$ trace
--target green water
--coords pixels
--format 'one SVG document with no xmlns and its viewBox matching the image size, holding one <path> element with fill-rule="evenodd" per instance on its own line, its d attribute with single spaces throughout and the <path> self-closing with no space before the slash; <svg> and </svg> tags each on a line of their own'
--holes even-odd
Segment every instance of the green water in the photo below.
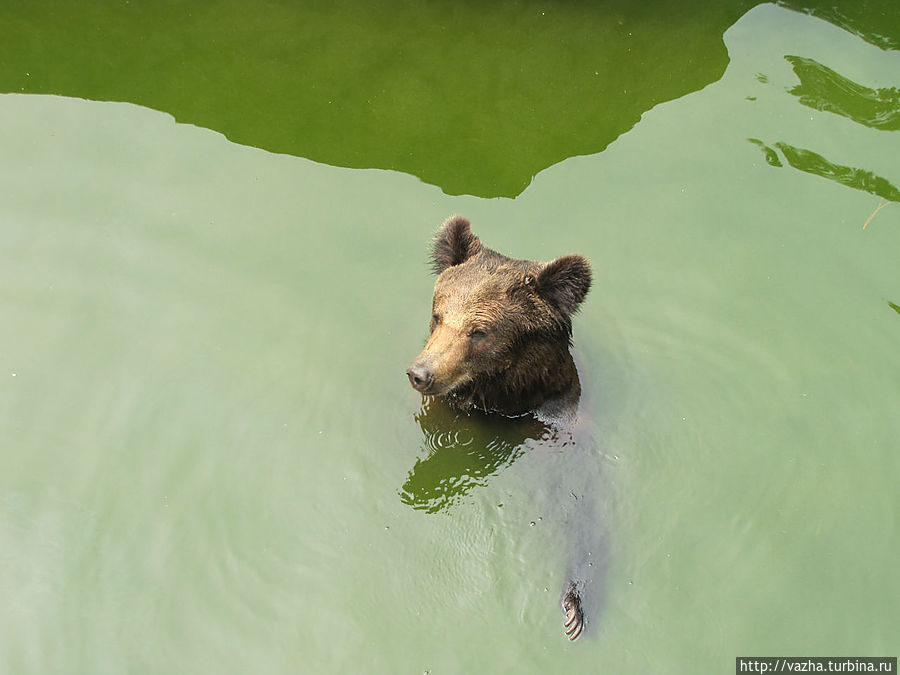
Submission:
<svg viewBox="0 0 900 675">
<path fill-rule="evenodd" d="M 63 0 L 0 0 L 0 91 L 65 95 L 105 101 L 127 101 L 167 112 L 178 121 L 217 130 L 236 142 L 352 168 L 387 168 L 411 173 L 451 194 L 516 197 L 537 173 L 569 156 L 600 152 L 657 103 L 677 98 L 719 79 L 729 61 L 721 33 L 760 0 L 649 0 L 560 0 L 543 4 L 528 0 L 442 2 L 401 0 L 320 2 L 217 0 L 149 2 L 113 0 L 74 3 Z M 900 15 L 895 0 L 784 0 L 783 4 L 814 15 L 820 15 L 886 50 L 900 48 Z"/>
<path fill-rule="evenodd" d="M 302 17 L 273 2 L 242 11 L 239 3 L 104 6 L 74 16 L 60 3 L 1 10 L 0 92 L 0 113 L 0 673 L 377 672 L 733 672 L 735 655 L 898 655 L 900 398 L 900 177 L 898 12 L 888 3 L 826 9 L 736 4 L 705 17 L 702 8 L 518 3 L 480 13 L 469 5 L 403 4 L 394 16 L 311 5 Z M 432 427 L 403 372 L 426 337 L 432 284 L 424 254 L 433 229 L 450 213 L 465 213 L 486 245 L 512 255 L 543 260 L 574 251 L 592 259 L 596 283 L 574 325 L 585 412 L 598 521 L 607 554 L 590 632 L 575 645 L 564 640 L 557 603 L 567 564 L 557 494 L 546 479 L 584 488 L 570 454 L 539 436 L 497 432 L 439 418 Z M 309 68 L 284 56 L 314 37 L 330 48 Z M 492 76 L 469 78 L 484 61 L 454 59 L 475 45 L 496 55 Z M 427 59 L 396 47 L 410 34 L 423 43 L 449 32 Z M 609 37 L 628 26 L 641 41 L 631 56 Z M 327 83 L 342 103 L 334 114 L 312 90 Z M 391 103 L 363 105 L 380 86 Z M 625 83 L 639 85 L 633 97 L 609 93 Z M 451 103 L 443 93 L 474 87 Z"/>
</svg>

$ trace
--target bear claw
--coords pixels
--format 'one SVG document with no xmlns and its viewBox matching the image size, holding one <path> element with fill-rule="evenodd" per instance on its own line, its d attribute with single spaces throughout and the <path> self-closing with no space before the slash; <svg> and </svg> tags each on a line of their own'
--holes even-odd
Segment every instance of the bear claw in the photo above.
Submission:
<svg viewBox="0 0 900 675">
<path fill-rule="evenodd" d="M 580 599 L 574 588 L 571 588 L 564 598 L 562 603 L 565 614 L 565 621 L 564 625 L 566 635 L 570 641 L 576 640 L 582 632 L 584 627 L 584 619 Z"/>
</svg>

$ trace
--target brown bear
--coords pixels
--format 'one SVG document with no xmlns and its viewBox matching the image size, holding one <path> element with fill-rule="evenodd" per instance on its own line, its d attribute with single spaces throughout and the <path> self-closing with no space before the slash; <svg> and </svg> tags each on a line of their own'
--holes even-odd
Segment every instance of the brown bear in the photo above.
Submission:
<svg viewBox="0 0 900 675">
<path fill-rule="evenodd" d="M 432 250 L 434 270 L 438 275 L 433 300 L 430 337 L 424 349 L 406 371 L 411 385 L 424 396 L 441 398 L 460 411 L 478 411 L 512 417 L 530 414 L 543 422 L 562 427 L 573 422 L 580 395 L 578 373 L 571 354 L 572 318 L 591 286 L 591 267 L 584 257 L 570 254 L 547 263 L 510 258 L 482 245 L 465 218 L 456 215 L 445 222 L 436 235 Z M 569 580 L 562 601 L 567 636 L 574 641 L 582 632 L 584 619 L 578 582 Z"/>
<path fill-rule="evenodd" d="M 510 258 L 483 246 L 465 218 L 455 216 L 446 221 L 437 234 L 433 248 L 434 271 L 439 275 L 435 286 L 431 322 L 431 337 L 423 350 L 406 372 L 413 387 L 427 396 L 445 396 L 450 403 L 460 409 L 474 408 L 509 415 L 518 415 L 541 410 L 552 404 L 552 412 L 575 407 L 580 393 L 577 372 L 569 350 L 572 333 L 571 317 L 591 287 L 591 268 L 585 257 L 570 254 L 547 263 Z"/>
</svg>

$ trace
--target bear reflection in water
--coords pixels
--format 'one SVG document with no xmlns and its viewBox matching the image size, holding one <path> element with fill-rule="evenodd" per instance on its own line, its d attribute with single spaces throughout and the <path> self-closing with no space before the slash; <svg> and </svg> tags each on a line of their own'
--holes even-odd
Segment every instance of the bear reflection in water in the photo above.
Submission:
<svg viewBox="0 0 900 675">
<path fill-rule="evenodd" d="M 530 415 L 517 418 L 506 418 L 477 411 L 461 413 L 437 399 L 430 398 L 425 400 L 415 418 L 423 433 L 426 456 L 416 462 L 400 492 L 402 501 L 412 507 L 430 513 L 441 511 L 457 502 L 474 488 L 486 485 L 490 477 L 511 464 L 528 449 L 527 441 L 548 440 L 553 434 L 552 428 Z"/>
<path fill-rule="evenodd" d="M 405 503 L 432 513 L 446 507 L 532 449 L 565 449 L 549 453 L 542 489 L 557 490 L 569 564 L 562 599 L 565 633 L 572 641 L 582 634 L 590 607 L 584 602 L 596 598 L 595 577 L 600 577 L 605 559 L 605 537 L 595 518 L 599 462 L 590 439 L 578 439 L 578 405 L 582 389 L 571 353 L 572 318 L 591 286 L 590 264 L 582 256 L 568 255 L 547 263 L 509 258 L 483 246 L 465 218 L 455 216 L 444 223 L 433 242 L 433 262 L 438 278 L 435 286 L 429 341 L 407 370 L 410 385 L 426 397 L 417 419 L 424 433 L 428 456 L 417 462 L 400 494 Z"/>
</svg>

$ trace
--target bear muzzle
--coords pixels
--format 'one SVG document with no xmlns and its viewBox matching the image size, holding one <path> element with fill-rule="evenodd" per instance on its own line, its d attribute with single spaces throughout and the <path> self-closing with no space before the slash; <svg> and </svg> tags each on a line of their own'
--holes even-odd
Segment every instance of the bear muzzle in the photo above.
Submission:
<svg viewBox="0 0 900 675">
<path fill-rule="evenodd" d="M 471 378 L 471 363 L 469 362 L 468 347 L 469 340 L 463 337 L 460 330 L 442 323 L 434 329 L 425 347 L 408 368 L 406 372 L 412 387 L 425 396 L 442 396 L 453 390 L 461 384 Z"/>
<path fill-rule="evenodd" d="M 417 360 L 407 369 L 406 373 L 409 379 L 411 386 L 422 394 L 428 394 L 429 387 L 434 383 L 434 373 L 423 363 Z"/>
</svg>

